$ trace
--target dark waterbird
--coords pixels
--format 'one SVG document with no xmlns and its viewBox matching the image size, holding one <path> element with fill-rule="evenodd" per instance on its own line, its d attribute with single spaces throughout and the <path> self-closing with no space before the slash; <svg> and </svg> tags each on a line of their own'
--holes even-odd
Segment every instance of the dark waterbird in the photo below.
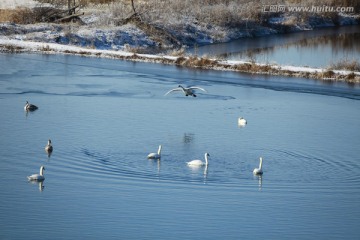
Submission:
<svg viewBox="0 0 360 240">
<path fill-rule="evenodd" d="M 27 111 L 34 111 L 38 109 L 38 107 L 36 105 L 30 104 L 27 100 L 26 103 L 24 107 L 24 110 Z"/>
</svg>

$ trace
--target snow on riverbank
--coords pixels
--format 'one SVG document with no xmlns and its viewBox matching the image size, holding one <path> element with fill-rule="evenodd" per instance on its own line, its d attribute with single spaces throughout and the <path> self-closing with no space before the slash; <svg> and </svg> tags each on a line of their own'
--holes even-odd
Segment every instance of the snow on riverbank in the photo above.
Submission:
<svg viewBox="0 0 360 240">
<path fill-rule="evenodd" d="M 184 49 L 193 46 L 221 42 L 225 42 L 243 37 L 265 36 L 265 35 L 313 29 L 322 26 L 334 26 L 335 24 L 330 18 L 312 17 L 305 22 L 295 21 L 294 16 L 285 13 L 275 17 L 269 16 L 267 23 L 262 25 L 254 22 L 249 25 L 235 25 L 231 26 L 199 21 L 192 15 L 176 15 L 164 20 L 148 21 L 136 20 L 119 23 L 116 13 L 120 13 L 125 11 L 115 11 L 117 5 L 112 6 L 104 5 L 92 5 L 84 9 L 80 9 L 86 13 L 80 16 L 80 20 L 76 23 L 59 24 L 53 23 L 19 24 L 9 23 L 0 23 L 0 52 L 31 52 L 52 54 L 56 53 L 98 57 L 103 57 L 136 61 L 153 62 L 172 64 L 189 67 L 265 74 L 295 76 L 331 80 L 339 80 L 360 83 L 360 74 L 356 72 L 304 67 L 270 65 L 241 61 L 226 61 L 201 57 L 184 55 Z M 1 0 L 0 9 L 13 9 L 17 7 L 24 7 L 31 8 L 35 6 L 40 7 L 39 2 L 28 0 Z M 339 25 L 358 24 L 359 16 L 340 14 L 337 20 Z"/>
<path fill-rule="evenodd" d="M 129 47 L 134 48 L 149 48 L 156 45 L 156 43 L 150 39 L 144 32 L 132 24 L 128 24 L 116 27 L 98 28 L 81 27 L 72 25 L 52 24 L 48 23 L 30 24 L 25 25 L 6 23 L 0 23 L 0 38 L 11 39 L 49 43 L 57 43 L 65 45 L 85 47 L 98 49 L 117 50 L 124 50 Z"/>
<path fill-rule="evenodd" d="M 95 57 L 100 57 L 118 59 L 146 62 L 152 62 L 198 68 L 207 69 L 246 72 L 261 74 L 281 75 L 302 77 L 336 81 L 343 81 L 356 83 L 360 83 L 360 72 L 356 72 L 340 70 L 332 70 L 307 67 L 284 66 L 259 64 L 243 61 L 228 61 L 230 60 L 220 61 L 215 59 L 201 58 L 190 56 L 182 56 L 178 57 L 165 55 L 143 54 L 137 54 L 119 50 L 113 50 L 91 49 L 82 47 L 65 45 L 54 43 L 45 43 L 41 42 L 25 41 L 18 39 L 7 39 L 4 37 L 0 37 L 0 52 L 10 52 L 14 53 L 23 52 L 28 52 L 54 54 L 68 54 Z"/>
</svg>

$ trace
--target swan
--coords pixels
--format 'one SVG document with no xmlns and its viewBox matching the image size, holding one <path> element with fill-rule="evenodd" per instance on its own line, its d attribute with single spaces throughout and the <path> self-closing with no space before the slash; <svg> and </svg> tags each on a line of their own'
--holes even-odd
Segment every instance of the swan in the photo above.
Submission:
<svg viewBox="0 0 360 240">
<path fill-rule="evenodd" d="M 262 175 L 263 174 L 262 167 L 262 160 L 263 160 L 261 156 L 260 159 L 259 168 L 255 168 L 253 171 L 253 174 L 258 175 Z"/>
<path fill-rule="evenodd" d="M 44 166 L 41 166 L 40 169 L 40 174 L 34 174 L 30 176 L 27 177 L 29 181 L 43 181 L 45 178 L 43 174 L 45 169 Z"/>
<path fill-rule="evenodd" d="M 208 166 L 208 157 L 210 156 L 209 153 L 205 153 L 205 163 L 201 160 L 193 160 L 189 162 L 186 163 L 190 166 Z"/>
<path fill-rule="evenodd" d="M 197 97 L 196 93 L 195 95 L 195 90 L 197 89 L 202 91 L 207 92 L 205 89 L 198 87 L 195 86 L 189 87 L 184 88 L 184 87 L 180 85 L 179 84 L 177 88 L 172 89 L 165 94 L 165 96 L 174 91 L 182 91 L 185 95 L 186 96 L 190 96 Z"/>
<path fill-rule="evenodd" d="M 238 120 L 238 126 L 245 126 L 247 123 L 246 119 L 242 118 L 244 117 L 239 117 Z"/>
<path fill-rule="evenodd" d="M 160 159 L 161 157 L 161 153 L 162 145 L 159 145 L 158 152 L 156 153 L 152 153 L 148 154 L 147 158 L 150 159 Z"/>
<path fill-rule="evenodd" d="M 24 110 L 27 111 L 34 111 L 38 109 L 38 107 L 32 104 L 30 104 L 27 100 L 26 103 L 24 107 Z"/>
<path fill-rule="evenodd" d="M 47 145 L 45 146 L 45 150 L 47 153 L 51 153 L 53 150 L 53 146 L 51 145 L 51 141 L 49 138 Z"/>
</svg>

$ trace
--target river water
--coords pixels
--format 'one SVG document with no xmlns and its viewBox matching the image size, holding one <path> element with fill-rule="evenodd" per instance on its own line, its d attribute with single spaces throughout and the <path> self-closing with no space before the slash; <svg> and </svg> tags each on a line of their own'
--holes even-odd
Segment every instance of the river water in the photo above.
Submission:
<svg viewBox="0 0 360 240">
<path fill-rule="evenodd" d="M 360 160 L 359 156 L 360 136 L 360 86 L 338 83 L 330 84 L 304 79 L 258 76 L 227 72 L 194 70 L 163 65 L 61 55 L 0 54 L 0 130 L 0 174 L 2 182 L 0 186 L 0 239 L 236 239 L 314 239 L 358 239 L 360 235 L 359 221 L 360 217 Z M 204 87 L 208 92 L 198 92 L 197 97 L 186 97 L 179 92 L 163 95 L 178 84 Z M 208 167 L 190 168 L 185 162 L 194 159 L 204 159 L 205 151 L 210 154 Z M 45 166 L 44 182 L 28 182 L 27 176 L 38 172 L 41 165 Z M 147 153 L 156 152 L 159 144 L 163 146 L 161 160 L 147 160 Z M 262 176 L 254 176 L 252 170 L 259 165 L 259 156 L 264 159 Z M 34 112 L 25 113 L 23 108 L 27 100 L 40 108 Z M 52 140 L 54 151 L 49 157 L 44 150 L 48 139 Z M 244 117 L 249 122 L 245 127 L 237 126 L 238 117 Z"/>
<path fill-rule="evenodd" d="M 260 62 L 258 63 L 300 66 L 321 67 L 328 67 L 339 62 L 348 61 L 356 61 L 360 62 L 360 26 L 357 25 L 353 26 L 346 26 L 317 29 L 313 31 L 304 31 L 295 33 L 283 34 L 253 38 L 245 38 L 227 43 L 214 44 L 202 46 L 195 49 L 189 50 L 193 53 L 195 52 L 201 56 L 206 55 L 231 60 L 242 60 Z"/>
</svg>

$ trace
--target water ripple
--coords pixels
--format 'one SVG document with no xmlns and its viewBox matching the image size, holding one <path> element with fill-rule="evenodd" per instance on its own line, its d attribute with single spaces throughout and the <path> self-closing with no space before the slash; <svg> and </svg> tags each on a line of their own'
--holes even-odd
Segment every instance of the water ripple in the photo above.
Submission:
<svg viewBox="0 0 360 240">
<path fill-rule="evenodd" d="M 117 182 L 126 179 L 132 179 L 132 181 L 153 182 L 161 182 L 169 184 L 185 185 L 190 183 L 201 184 L 209 184 L 221 186 L 244 186 L 248 184 L 243 183 L 244 177 L 224 177 L 223 174 L 227 175 L 227 172 L 217 172 L 209 166 L 209 168 L 202 167 L 198 168 L 191 168 L 187 166 L 185 161 L 178 159 L 171 160 L 171 156 L 164 156 L 162 160 L 147 160 L 145 155 L 143 156 L 137 152 L 133 153 L 129 152 L 125 153 L 115 152 L 106 152 L 82 147 L 78 147 L 72 151 L 59 153 L 63 156 L 61 160 L 56 161 L 56 166 L 53 166 L 54 175 L 60 175 L 66 178 L 87 178 L 90 180 L 104 180 L 112 182 Z M 253 179 L 250 173 L 248 179 Z"/>
<path fill-rule="evenodd" d="M 293 181 L 314 184 L 324 182 L 338 182 L 336 183 L 360 182 L 360 178 L 357 172 L 358 167 L 354 167 L 352 161 L 347 161 L 343 157 L 334 155 L 330 156 L 330 155 L 320 151 L 316 152 L 312 151 L 299 151 L 280 150 L 269 150 L 278 158 L 276 162 L 281 170 L 278 171 L 287 171 L 286 175 L 291 175 L 292 182 Z M 283 177 L 286 174 L 282 174 Z"/>
</svg>

